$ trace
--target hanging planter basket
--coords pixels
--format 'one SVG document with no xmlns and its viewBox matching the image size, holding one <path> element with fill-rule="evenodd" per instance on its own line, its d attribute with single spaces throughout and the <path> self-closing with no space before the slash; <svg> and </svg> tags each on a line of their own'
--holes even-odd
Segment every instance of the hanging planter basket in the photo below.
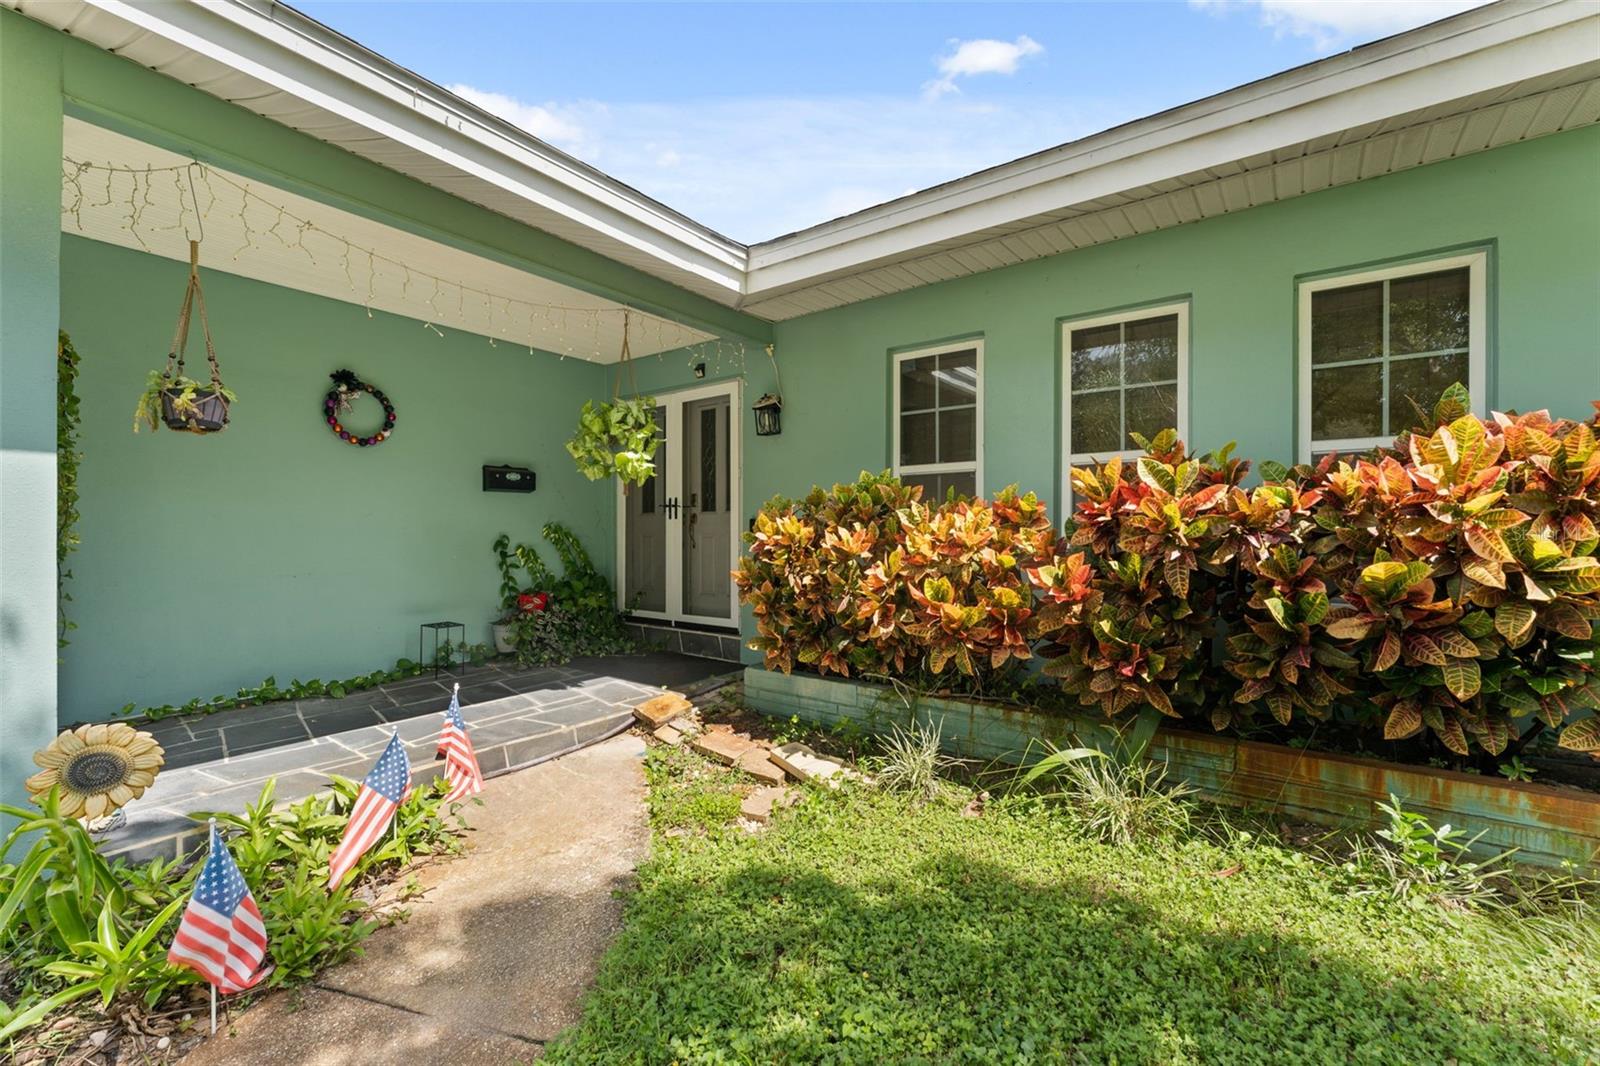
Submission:
<svg viewBox="0 0 1600 1066">
<path fill-rule="evenodd" d="M 203 292 L 198 271 L 199 241 L 190 240 L 190 272 L 166 366 L 162 371 L 152 371 L 135 413 L 134 430 L 138 432 L 142 423 L 154 430 L 160 422 L 170 429 L 200 434 L 221 432 L 229 423 L 229 407 L 237 396 L 222 383 L 213 339 L 209 328 Z M 209 384 L 188 378 L 184 372 L 184 360 L 191 317 L 198 306 L 210 375 Z"/>
<path fill-rule="evenodd" d="M 221 432 L 228 422 L 228 398 L 221 392 L 210 388 L 200 389 L 178 386 L 171 386 L 163 389 L 161 397 L 162 420 L 169 429 L 203 433 Z"/>
<path fill-rule="evenodd" d="M 591 481 L 617 476 L 625 494 L 635 485 L 642 485 L 656 473 L 654 458 L 660 444 L 660 433 L 655 416 L 656 401 L 650 396 L 621 397 L 621 381 L 624 368 L 629 375 L 631 385 L 636 390 L 629 344 L 630 317 L 624 312 L 623 335 L 613 399 L 596 407 L 592 401 L 586 401 L 580 413 L 578 431 L 565 446 L 580 472 Z"/>
</svg>

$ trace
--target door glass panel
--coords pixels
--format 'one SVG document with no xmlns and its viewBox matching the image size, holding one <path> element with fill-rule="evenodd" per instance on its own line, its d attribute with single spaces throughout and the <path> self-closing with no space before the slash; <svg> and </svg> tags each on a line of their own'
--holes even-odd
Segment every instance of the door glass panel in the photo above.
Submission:
<svg viewBox="0 0 1600 1066">
<path fill-rule="evenodd" d="M 683 555 L 682 614 L 731 621 L 731 596 L 732 536 L 727 507 L 721 502 L 730 500 L 728 424 L 730 409 L 727 396 L 685 401 L 682 420 L 686 437 L 683 450 L 683 480 L 690 494 L 683 502 L 681 548 Z"/>
<path fill-rule="evenodd" d="M 665 483 L 672 443 L 667 440 L 667 408 L 658 405 L 656 415 L 661 443 L 655 457 L 655 474 L 642 485 L 629 491 L 625 497 L 625 544 L 626 556 L 625 609 L 662 613 L 667 610 L 667 561 L 666 509 L 662 506 L 667 496 Z"/>
<path fill-rule="evenodd" d="M 700 497 L 696 504 L 700 513 L 715 513 L 718 509 L 718 490 L 717 486 L 720 454 L 717 428 L 718 412 L 716 408 L 706 407 L 700 413 Z"/>
</svg>

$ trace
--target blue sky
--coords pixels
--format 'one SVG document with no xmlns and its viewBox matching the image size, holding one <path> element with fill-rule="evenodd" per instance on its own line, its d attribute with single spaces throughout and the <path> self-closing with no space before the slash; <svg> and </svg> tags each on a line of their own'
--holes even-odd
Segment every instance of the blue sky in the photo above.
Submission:
<svg viewBox="0 0 1600 1066">
<path fill-rule="evenodd" d="M 303 1 L 301 9 L 390 58 L 478 103 L 726 235 L 748 242 L 766 239 L 1280 71 L 1475 5 L 1473 0 L 1228 0 L 1039 4 L 903 3 L 603 3 L 567 4 Z"/>
</svg>

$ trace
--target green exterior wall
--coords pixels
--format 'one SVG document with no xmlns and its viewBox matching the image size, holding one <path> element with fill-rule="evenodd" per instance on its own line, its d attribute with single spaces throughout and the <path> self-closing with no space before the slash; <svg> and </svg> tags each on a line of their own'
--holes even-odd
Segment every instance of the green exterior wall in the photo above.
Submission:
<svg viewBox="0 0 1600 1066">
<path fill-rule="evenodd" d="M 0 235 L 0 426 L 0 801 L 19 797 L 24 779 L 34 771 L 29 755 L 55 734 L 56 662 L 56 464 L 55 383 L 58 287 L 56 283 L 59 223 L 61 130 L 59 37 L 31 24 L 0 19 Z"/>
<path fill-rule="evenodd" d="M 68 235 L 62 238 L 62 321 L 80 353 L 83 430 L 81 549 L 74 561 L 72 643 L 61 653 L 61 720 L 103 718 L 129 701 L 156 705 L 224 693 L 264 678 L 345 678 L 416 655 L 419 623 L 446 619 L 465 623 L 469 641 L 485 643 L 499 593 L 491 542 L 501 531 L 538 546 L 542 524 L 558 520 L 574 530 L 604 568 L 611 563 L 607 486 L 582 479 L 563 450 L 578 408 L 605 385 L 601 367 L 450 331 L 442 339 L 407 319 L 214 271 L 203 275 L 224 381 L 240 395 L 228 430 L 215 436 L 131 430 L 132 411 L 148 372 L 163 363 L 186 272 L 183 264 Z M 331 371 L 347 366 L 390 396 L 398 415 L 394 436 L 375 448 L 352 447 L 333 436 L 320 415 Z M 484 463 L 526 465 L 537 471 L 536 493 L 484 493 L 479 469 Z M 381 413 L 370 399 L 357 406 L 352 426 L 378 425 Z M 188 357 L 191 375 L 203 376 L 203 347 L 195 337 Z"/>
<path fill-rule="evenodd" d="M 1496 409 L 1549 407 L 1558 416 L 1587 417 L 1600 389 L 1600 129 L 1589 127 L 1262 207 L 780 322 L 774 327 L 784 395 L 782 436 L 756 439 L 747 409 L 743 502 L 748 516 L 772 494 L 792 495 L 890 465 L 890 352 L 957 338 L 984 337 L 984 489 L 991 491 L 1014 481 L 1056 504 L 1064 473 L 1061 461 L 1059 322 L 1121 308 L 1187 299 L 1190 303 L 1189 438 L 1201 450 L 1235 440 L 1245 458 L 1292 460 L 1296 434 L 1296 279 L 1458 248 L 1489 249 L 1489 404 Z M 658 391 L 693 384 L 684 352 L 642 361 L 640 389 Z M 746 403 L 777 386 L 766 356 L 753 347 L 745 362 Z"/>
<path fill-rule="evenodd" d="M 489 545 L 499 531 L 537 544 L 542 523 L 556 519 L 575 529 L 603 568 L 611 566 L 613 526 L 608 489 L 579 478 L 562 448 L 581 402 L 608 387 L 601 368 L 449 331 L 443 339 L 407 320 L 210 271 L 205 282 L 227 382 L 242 395 L 232 427 L 218 438 L 130 434 L 131 412 L 146 373 L 164 360 L 184 276 L 184 265 L 60 234 L 62 115 L 83 118 L 436 240 L 716 333 L 766 341 L 771 325 L 393 172 L 0 9 L 0 319 L 3 566 L 0 671 L 0 800 L 18 799 L 31 754 L 63 723 L 105 717 L 126 703 L 157 704 L 225 692 L 264 677 L 350 676 L 416 653 L 416 623 L 441 618 L 465 622 L 469 640 L 485 641 L 499 586 Z M 72 617 L 80 626 L 57 663 L 54 583 L 54 351 L 57 326 L 70 330 L 83 357 L 82 551 L 73 558 Z M 397 436 L 376 450 L 339 444 L 316 417 L 330 370 L 348 365 L 389 392 L 399 408 Z M 540 478 L 533 496 L 481 493 L 479 467 L 488 461 L 532 465 Z"/>
</svg>

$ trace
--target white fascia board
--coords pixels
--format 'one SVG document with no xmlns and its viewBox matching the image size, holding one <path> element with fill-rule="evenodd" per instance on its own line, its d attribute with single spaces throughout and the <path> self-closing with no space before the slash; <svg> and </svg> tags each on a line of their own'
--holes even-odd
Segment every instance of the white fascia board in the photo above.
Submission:
<svg viewBox="0 0 1600 1066">
<path fill-rule="evenodd" d="M 84 0 L 90 5 L 131 25 L 214 60 L 265 85 L 432 158 L 465 174 L 579 223 L 601 235 L 644 252 L 666 265 L 710 281 L 731 302 L 741 291 L 747 254 L 743 246 L 696 224 L 426 82 L 355 46 L 310 20 L 276 5 L 251 2 L 137 4 L 118 0 Z"/>
<path fill-rule="evenodd" d="M 884 205 L 751 248 L 746 298 L 769 296 L 907 255 L 934 244 L 1364 125 L 1527 79 L 1600 60 L 1600 9 L 1581 0 L 1557 0 L 1537 6 L 1497 5 L 1125 126 Z"/>
</svg>

